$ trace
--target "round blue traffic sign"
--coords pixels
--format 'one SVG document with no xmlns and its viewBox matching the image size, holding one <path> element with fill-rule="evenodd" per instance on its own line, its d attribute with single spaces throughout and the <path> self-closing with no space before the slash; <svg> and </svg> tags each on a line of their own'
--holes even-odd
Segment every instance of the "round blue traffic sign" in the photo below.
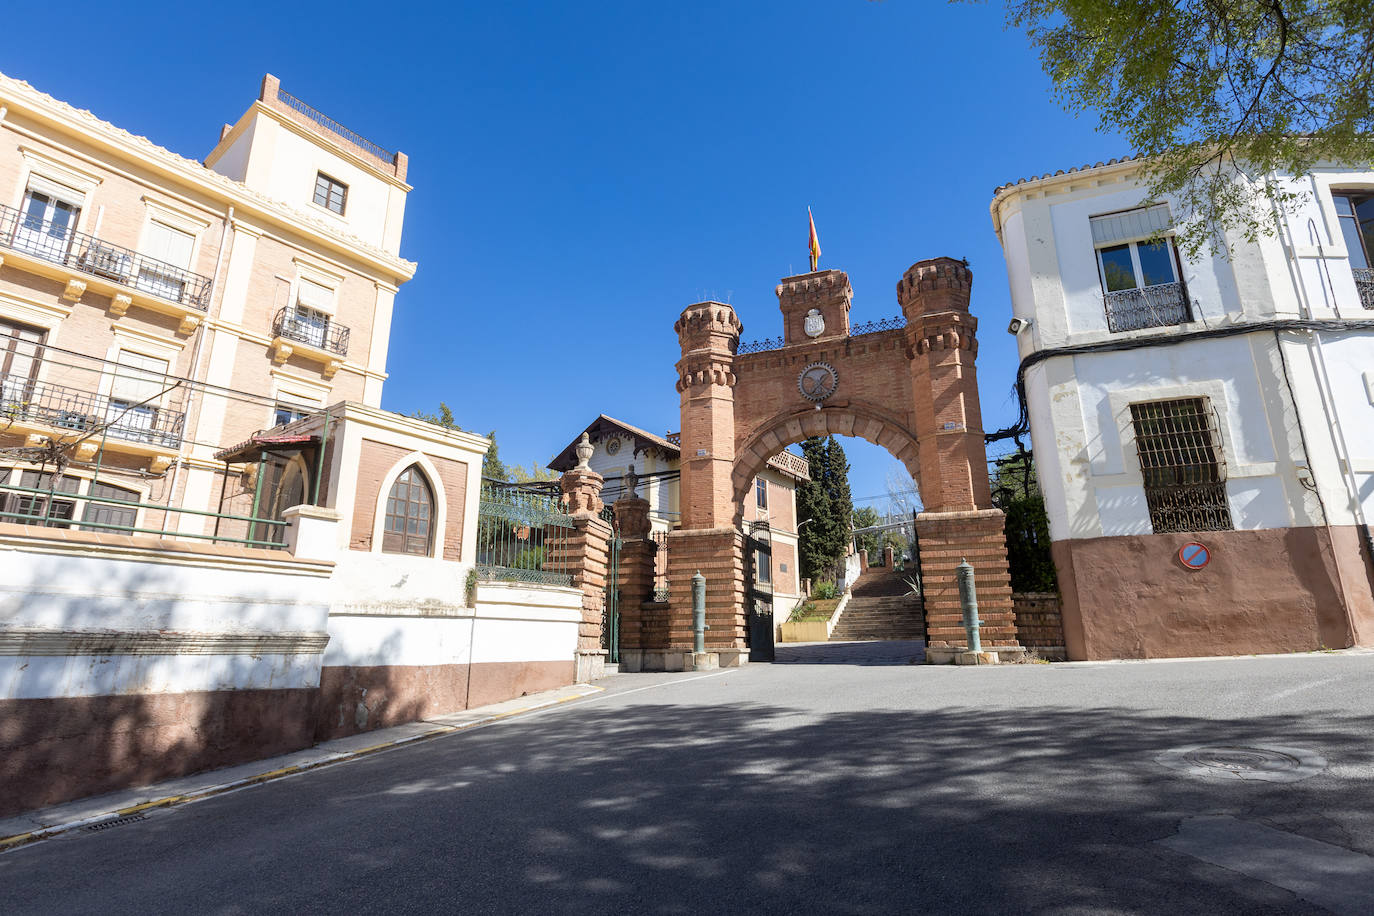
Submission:
<svg viewBox="0 0 1374 916">
<path fill-rule="evenodd" d="M 1184 567 L 1193 570 L 1199 570 L 1206 566 L 1210 560 L 1210 550 L 1205 546 L 1196 542 L 1190 542 L 1179 549 L 1179 558 Z"/>
</svg>

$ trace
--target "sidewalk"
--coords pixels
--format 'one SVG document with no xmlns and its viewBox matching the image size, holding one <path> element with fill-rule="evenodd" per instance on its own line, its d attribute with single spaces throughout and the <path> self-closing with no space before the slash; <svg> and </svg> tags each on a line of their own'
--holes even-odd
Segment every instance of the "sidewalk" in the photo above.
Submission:
<svg viewBox="0 0 1374 916">
<path fill-rule="evenodd" d="M 0 852 L 75 829 L 95 826 L 119 818 L 135 816 L 148 809 L 178 805 L 423 740 L 476 728 L 502 719 L 599 694 L 604 688 L 582 683 L 498 703 L 324 742 L 303 750 L 234 766 L 206 771 L 145 786 L 104 794 L 0 819 Z"/>
</svg>

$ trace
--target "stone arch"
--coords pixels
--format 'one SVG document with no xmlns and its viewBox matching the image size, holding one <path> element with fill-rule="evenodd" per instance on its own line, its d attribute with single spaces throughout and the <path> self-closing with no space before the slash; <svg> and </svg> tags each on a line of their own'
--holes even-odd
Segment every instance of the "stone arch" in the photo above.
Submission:
<svg viewBox="0 0 1374 916">
<path fill-rule="evenodd" d="M 845 407 L 801 409 L 780 413 L 760 423 L 748 439 L 738 447 L 731 477 L 734 494 L 734 526 L 740 526 L 749 488 L 770 459 L 788 446 L 811 436 L 835 435 L 860 438 L 884 448 L 906 467 L 919 487 L 919 449 L 917 437 L 898 417 L 867 404 L 851 404 Z"/>
</svg>

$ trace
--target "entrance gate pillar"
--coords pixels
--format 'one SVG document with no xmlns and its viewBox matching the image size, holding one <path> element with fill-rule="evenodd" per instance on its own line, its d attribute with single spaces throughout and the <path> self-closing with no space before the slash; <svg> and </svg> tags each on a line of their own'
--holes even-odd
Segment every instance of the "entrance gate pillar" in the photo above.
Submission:
<svg viewBox="0 0 1374 916">
<path fill-rule="evenodd" d="M 614 503 L 613 510 L 622 542 L 619 559 L 620 610 L 621 618 L 620 641 L 620 662 L 622 671 L 642 671 L 645 644 L 643 621 L 643 605 L 652 598 L 654 589 L 656 545 L 650 536 L 651 528 L 648 501 L 635 495 L 625 495 Z"/>
<path fill-rule="evenodd" d="M 910 361 L 916 431 L 919 441 L 920 493 L 924 508 L 915 519 L 924 589 L 928 647 L 933 658 L 940 650 L 966 645 L 955 570 L 964 558 L 974 566 L 984 645 L 989 648 L 1017 646 L 1002 512 L 992 506 L 975 369 L 977 320 L 969 312 L 972 277 L 965 263 L 948 257 L 916 262 L 897 285 L 898 299 L 906 319 L 906 344 Z"/>
<path fill-rule="evenodd" d="M 680 488 L 681 528 L 668 533 L 669 623 L 666 649 L 645 656 L 645 670 L 683 670 L 691 667 L 693 642 L 691 580 L 699 570 L 706 579 L 707 652 L 719 658 L 720 665 L 736 665 L 747 658 L 745 631 L 739 611 L 744 597 L 743 536 L 734 523 L 735 507 L 732 474 L 735 459 L 734 358 L 742 326 L 731 307 L 720 302 L 702 302 L 685 308 L 675 326 L 683 355 L 677 364 L 681 414 L 682 470 Z"/>
<path fill-rule="evenodd" d="M 588 467 L 586 462 L 593 450 L 584 433 L 578 449 L 579 464 L 560 477 L 560 488 L 573 521 L 573 528 L 546 563 L 546 568 L 565 571 L 573 577 L 573 587 L 582 591 L 582 619 L 579 626 L 576 662 L 576 682 L 585 683 L 604 676 L 607 650 L 602 648 L 602 629 L 606 598 L 605 592 L 609 558 L 609 542 L 612 532 L 611 526 L 599 516 L 605 505 L 600 496 L 605 478 Z"/>
</svg>

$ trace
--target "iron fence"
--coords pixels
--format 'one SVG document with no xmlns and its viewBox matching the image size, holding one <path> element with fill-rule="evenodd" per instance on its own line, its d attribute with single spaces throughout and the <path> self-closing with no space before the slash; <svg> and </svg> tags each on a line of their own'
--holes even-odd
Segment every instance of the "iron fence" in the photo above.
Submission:
<svg viewBox="0 0 1374 916">
<path fill-rule="evenodd" d="M 343 356 L 347 356 L 350 334 L 350 328 L 317 314 L 306 314 L 294 307 L 287 306 L 277 310 L 272 327 L 274 335 L 302 343 Z"/>
<path fill-rule="evenodd" d="M 292 109 L 318 125 L 336 134 L 354 145 L 378 158 L 388 162 L 395 162 L 395 157 L 393 153 L 353 131 L 282 89 L 278 88 L 278 99 Z"/>
<path fill-rule="evenodd" d="M 784 337 L 780 336 L 776 338 L 766 338 L 738 345 L 736 352 L 738 355 L 742 355 L 751 353 L 781 349 L 785 346 Z"/>
<path fill-rule="evenodd" d="M 1191 320 L 1191 313 L 1182 282 L 1174 282 L 1106 293 L 1104 297 L 1104 304 L 1109 330 L 1113 332 L 1129 331 L 1180 324 Z"/>
<path fill-rule="evenodd" d="M 652 600 L 656 602 L 667 602 L 669 598 L 668 555 L 668 531 L 655 531 L 651 533 L 651 538 L 655 546 L 654 561 L 654 576 Z"/>
<path fill-rule="evenodd" d="M 1374 268 L 1352 268 L 1359 298 L 1363 309 L 1374 310 Z"/>
<path fill-rule="evenodd" d="M 551 494 L 501 485 L 483 480 L 479 506 L 477 538 L 477 572 L 480 580 L 518 582 L 569 586 L 574 583 L 568 555 L 568 543 L 574 527 L 574 519 L 564 512 L 560 501 Z"/>
<path fill-rule="evenodd" d="M 0 245 L 54 263 L 115 282 L 169 301 L 180 303 L 204 311 L 208 309 L 212 279 L 86 234 L 73 231 L 67 224 L 39 218 L 0 204 Z"/>
<path fill-rule="evenodd" d="M 905 328 L 907 323 L 904 316 L 899 315 L 894 317 L 872 321 L 851 328 L 850 336 L 855 336 Z"/>
<path fill-rule="evenodd" d="M 39 423 L 80 434 L 103 429 L 106 435 L 128 441 L 141 442 L 173 449 L 179 448 L 182 441 L 185 417 L 184 412 L 148 405 L 137 405 L 85 390 L 52 384 L 14 375 L 0 375 L 0 424 L 23 421 Z"/>
</svg>

